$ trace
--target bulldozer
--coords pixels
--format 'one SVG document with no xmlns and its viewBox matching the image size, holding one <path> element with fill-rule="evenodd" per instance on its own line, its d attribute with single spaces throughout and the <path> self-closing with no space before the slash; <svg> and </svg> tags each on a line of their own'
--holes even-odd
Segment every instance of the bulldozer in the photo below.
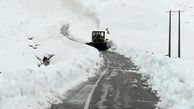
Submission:
<svg viewBox="0 0 194 109">
<path fill-rule="evenodd" d="M 99 50 L 104 51 L 108 49 L 109 48 L 108 45 L 108 39 L 105 39 L 105 31 L 92 31 L 92 42 L 86 43 L 86 44 L 94 47 L 98 49 Z"/>
</svg>

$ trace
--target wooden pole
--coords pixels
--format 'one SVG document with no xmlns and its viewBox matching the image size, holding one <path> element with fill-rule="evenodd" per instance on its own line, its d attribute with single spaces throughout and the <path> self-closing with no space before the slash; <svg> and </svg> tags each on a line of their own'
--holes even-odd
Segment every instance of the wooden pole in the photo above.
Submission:
<svg viewBox="0 0 194 109">
<path fill-rule="evenodd" d="M 180 16 L 181 12 L 179 9 L 178 14 L 178 57 L 181 58 L 181 20 L 180 18 L 181 14 Z"/>
<path fill-rule="evenodd" d="M 168 56 L 171 57 L 171 9 L 169 12 L 169 39 L 168 52 Z"/>
</svg>

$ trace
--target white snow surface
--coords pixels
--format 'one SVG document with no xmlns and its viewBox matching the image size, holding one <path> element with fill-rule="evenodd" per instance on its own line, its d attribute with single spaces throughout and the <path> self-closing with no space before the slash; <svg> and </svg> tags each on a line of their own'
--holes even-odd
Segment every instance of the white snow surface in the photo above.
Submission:
<svg viewBox="0 0 194 109">
<path fill-rule="evenodd" d="M 123 54 L 128 57 L 131 57 L 135 64 L 139 66 L 142 73 L 150 78 L 148 82 L 153 89 L 157 91 L 160 98 L 158 105 L 161 109 L 194 109 L 194 89 L 193 85 L 194 81 L 194 74 L 193 70 L 194 60 L 193 42 L 194 38 L 193 36 L 194 32 L 194 18 L 193 20 L 194 14 L 194 0 L 99 0 L 102 2 L 97 2 L 98 8 L 95 10 L 99 11 L 99 15 L 101 20 L 101 28 L 108 27 L 111 33 L 109 37 L 113 40 L 117 49 L 116 52 Z M 168 30 L 169 20 L 168 22 L 169 15 L 167 11 L 170 10 L 176 11 L 180 10 L 184 12 L 181 12 L 181 53 L 182 59 L 174 58 L 178 56 L 177 45 L 178 26 L 178 18 L 177 13 L 173 13 L 172 18 L 172 58 L 171 59 L 165 56 L 168 52 Z M 147 55 L 144 51 L 148 51 Z M 88 1 L 87 1 L 91 4 L 95 4 Z M 155 54 L 150 54 L 153 52 Z"/>
<path fill-rule="evenodd" d="M 85 17 L 82 11 L 76 13 L 68 6 L 71 6 L 70 0 L 0 0 L 0 65 L 0 109 L 48 109 L 52 103 L 59 103 L 64 97 L 65 92 L 74 87 L 81 82 L 86 81 L 89 77 L 94 76 L 103 61 L 102 58 L 97 50 L 84 44 L 71 41 L 66 37 L 61 34 L 61 28 L 63 24 L 70 24 L 70 37 L 77 37 L 84 41 L 90 40 L 90 34 L 91 30 L 96 29 L 96 22 L 89 17 Z M 36 57 L 43 59 L 42 57 L 54 54 L 50 61 L 50 65 L 38 67 L 41 62 Z M 78 2 L 76 2 L 84 11 L 86 9 Z M 90 11 L 86 12 L 90 14 Z"/>
<path fill-rule="evenodd" d="M 139 73 L 143 74 L 143 78 L 148 79 L 148 83 L 152 89 L 153 90 L 157 91 L 157 95 L 160 99 L 158 104 L 156 106 L 160 109 L 194 109 L 194 85 L 193 87 L 194 82 L 194 78 L 193 73 L 194 73 L 193 68 L 194 63 L 192 60 L 184 59 L 171 58 L 161 55 L 153 54 L 150 52 L 144 52 L 140 50 L 141 51 L 127 48 L 129 47 L 118 47 L 115 51 L 120 53 L 127 57 L 131 58 L 135 65 L 138 65 L 140 71 Z"/>
<path fill-rule="evenodd" d="M 0 0 L 0 88 L 0 109 L 44 109 L 49 108 L 51 103 L 60 102 L 65 92 L 81 82 L 87 80 L 88 77 L 95 75 L 96 70 L 102 63 L 102 59 L 99 55 L 98 51 L 85 45 L 71 41 L 62 35 L 60 31 L 63 24 L 70 24 L 70 37 L 75 38 L 81 42 L 90 41 L 91 31 L 97 28 L 103 30 L 108 27 L 111 34 L 107 37 L 114 41 L 118 48 L 116 51 L 128 57 L 131 57 L 135 64 L 139 65 L 142 74 L 150 78 L 148 82 L 153 89 L 157 91 L 161 101 L 158 103 L 158 107 L 165 109 L 194 109 L 193 98 L 194 94 L 193 79 L 194 81 L 192 63 L 194 52 L 192 51 L 193 47 L 194 22 L 193 17 L 194 5 L 194 1 L 190 0 Z M 164 57 L 167 53 L 168 39 L 168 15 L 167 11 L 171 9 L 174 10 L 182 10 L 181 18 L 182 52 L 183 59 L 172 58 Z M 173 38 L 172 47 L 172 55 L 177 57 L 177 14 L 173 14 L 173 25 L 172 34 Z M 36 57 L 42 58 L 50 54 L 55 54 L 51 59 L 51 64 L 47 66 L 36 67 L 40 62 Z M 142 49 L 145 51 L 153 52 L 161 55 L 145 53 L 133 49 Z M 32 47 L 38 47 L 34 50 Z M 32 41 L 28 39 L 33 38 Z"/>
<path fill-rule="evenodd" d="M 171 10 L 176 11 L 180 10 L 184 12 L 181 13 L 181 48 L 182 48 L 181 52 L 183 57 L 194 58 L 193 44 L 194 36 L 193 38 L 194 30 L 194 0 L 91 0 L 85 0 L 90 4 L 97 7 L 95 8 L 99 13 L 101 24 L 101 28 L 106 28 L 107 26 L 110 30 L 111 35 L 107 38 L 111 39 L 119 45 L 124 46 L 131 48 L 141 49 L 146 51 L 150 51 L 161 54 L 166 55 L 168 52 L 168 35 L 169 27 L 168 29 L 169 21 L 169 15 L 167 11 Z M 176 57 L 178 56 L 177 52 L 178 44 L 177 36 L 178 38 L 178 17 L 177 13 L 173 13 L 172 18 L 172 56 Z"/>
</svg>

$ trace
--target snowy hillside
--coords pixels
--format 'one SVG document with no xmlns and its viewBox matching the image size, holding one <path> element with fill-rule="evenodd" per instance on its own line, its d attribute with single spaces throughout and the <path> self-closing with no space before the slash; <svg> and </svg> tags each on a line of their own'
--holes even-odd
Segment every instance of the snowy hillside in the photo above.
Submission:
<svg viewBox="0 0 194 109">
<path fill-rule="evenodd" d="M 92 13 L 92 11 L 85 12 L 85 8 L 78 2 L 72 2 L 68 0 L 5 0 L 0 0 L 0 62 L 0 109 L 42 109 L 50 107 L 51 103 L 61 102 L 62 99 L 65 92 L 81 82 L 86 81 L 89 77 L 94 76 L 96 71 L 102 63 L 102 59 L 98 51 L 83 44 L 74 42 L 68 39 L 67 37 L 75 37 L 75 36 L 83 41 L 90 40 L 90 34 L 91 30 L 96 29 L 97 25 L 95 21 L 89 17 L 85 17 L 85 13 Z M 70 33 L 66 37 L 60 32 L 64 29 L 61 29 L 62 25 L 68 25 L 70 26 L 69 30 L 65 30 Z M 50 65 L 48 66 L 41 65 L 44 57 L 48 57 L 53 56 L 50 60 Z M 81 11 L 77 13 L 68 6 L 76 5 L 83 9 L 83 12 Z"/>
<path fill-rule="evenodd" d="M 96 28 L 96 24 L 91 20 L 87 18 L 82 18 L 84 16 L 80 15 L 75 14 L 66 6 L 70 5 L 63 0 L 54 1 L 52 0 L 36 0 L 30 1 L 12 0 L 4 1 L 0 0 L 0 6 L 1 10 L 0 11 L 1 15 L 0 20 L 0 27 L 1 49 L 0 60 L 4 60 L 4 64 L 0 67 L 11 66 L 19 66 L 28 64 L 32 65 L 37 63 L 35 59 L 27 59 L 32 57 L 37 50 L 34 50 L 29 47 L 29 45 L 34 45 L 42 43 L 42 41 L 44 45 L 48 40 L 57 40 L 48 45 L 49 47 L 45 48 L 37 49 L 44 53 L 50 46 L 54 46 L 60 38 L 65 40 L 66 39 L 61 37 L 60 30 L 62 24 L 70 23 L 70 28 L 73 35 L 80 35 L 80 37 L 83 37 L 83 40 L 90 40 L 90 31 L 95 28 Z M 33 37 L 33 40 L 29 40 L 27 39 Z M 22 56 L 23 60 L 20 60 L 20 56 Z M 81 16 L 82 21 L 80 21 L 80 16 Z M 11 58 L 7 61 L 5 59 Z M 45 3 L 47 5 L 41 5 Z M 56 37 L 58 39 L 52 39 Z M 10 63 L 9 60 L 13 60 Z"/>
<path fill-rule="evenodd" d="M 193 47 L 193 43 L 194 37 L 193 39 L 194 29 L 194 19 L 193 21 L 194 16 L 193 11 L 194 13 L 194 1 L 190 0 L 94 0 L 98 2 L 90 2 L 90 0 L 86 0 L 90 6 L 96 6 L 95 10 L 99 11 L 99 13 L 101 24 L 101 28 L 109 27 L 111 34 L 110 38 L 114 40 L 118 45 L 141 49 L 146 50 L 165 55 L 167 54 L 168 50 L 167 51 L 168 45 L 168 15 L 169 15 L 167 11 L 172 10 L 176 11 L 180 9 L 184 12 L 181 13 L 181 25 L 182 47 L 182 53 L 183 57 L 194 57 Z M 173 20 L 172 25 L 172 34 L 173 44 L 172 42 L 173 57 L 177 57 L 177 46 L 178 40 L 177 42 L 178 26 L 177 22 L 178 17 L 176 13 L 174 13 L 172 19 Z"/>
</svg>

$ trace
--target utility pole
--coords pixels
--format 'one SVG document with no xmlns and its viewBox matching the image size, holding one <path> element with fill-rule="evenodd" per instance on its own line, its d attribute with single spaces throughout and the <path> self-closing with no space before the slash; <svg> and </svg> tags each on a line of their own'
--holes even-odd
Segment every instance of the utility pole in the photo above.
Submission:
<svg viewBox="0 0 194 109">
<path fill-rule="evenodd" d="M 172 20 L 172 13 L 177 13 L 178 11 L 178 57 L 181 58 L 181 13 L 182 11 L 181 10 L 177 11 L 173 11 L 172 10 L 168 11 L 169 13 L 169 40 L 168 45 L 169 43 L 168 48 L 168 56 L 171 57 L 171 34 L 172 22 L 171 24 Z"/>
<path fill-rule="evenodd" d="M 170 9 L 169 14 L 169 37 L 168 50 L 168 56 L 171 57 L 171 15 L 172 17 L 171 13 L 172 13 Z"/>
<path fill-rule="evenodd" d="M 179 9 L 178 14 L 178 58 L 181 58 L 181 20 L 180 18 L 181 14 L 180 16 L 181 12 Z"/>
</svg>

